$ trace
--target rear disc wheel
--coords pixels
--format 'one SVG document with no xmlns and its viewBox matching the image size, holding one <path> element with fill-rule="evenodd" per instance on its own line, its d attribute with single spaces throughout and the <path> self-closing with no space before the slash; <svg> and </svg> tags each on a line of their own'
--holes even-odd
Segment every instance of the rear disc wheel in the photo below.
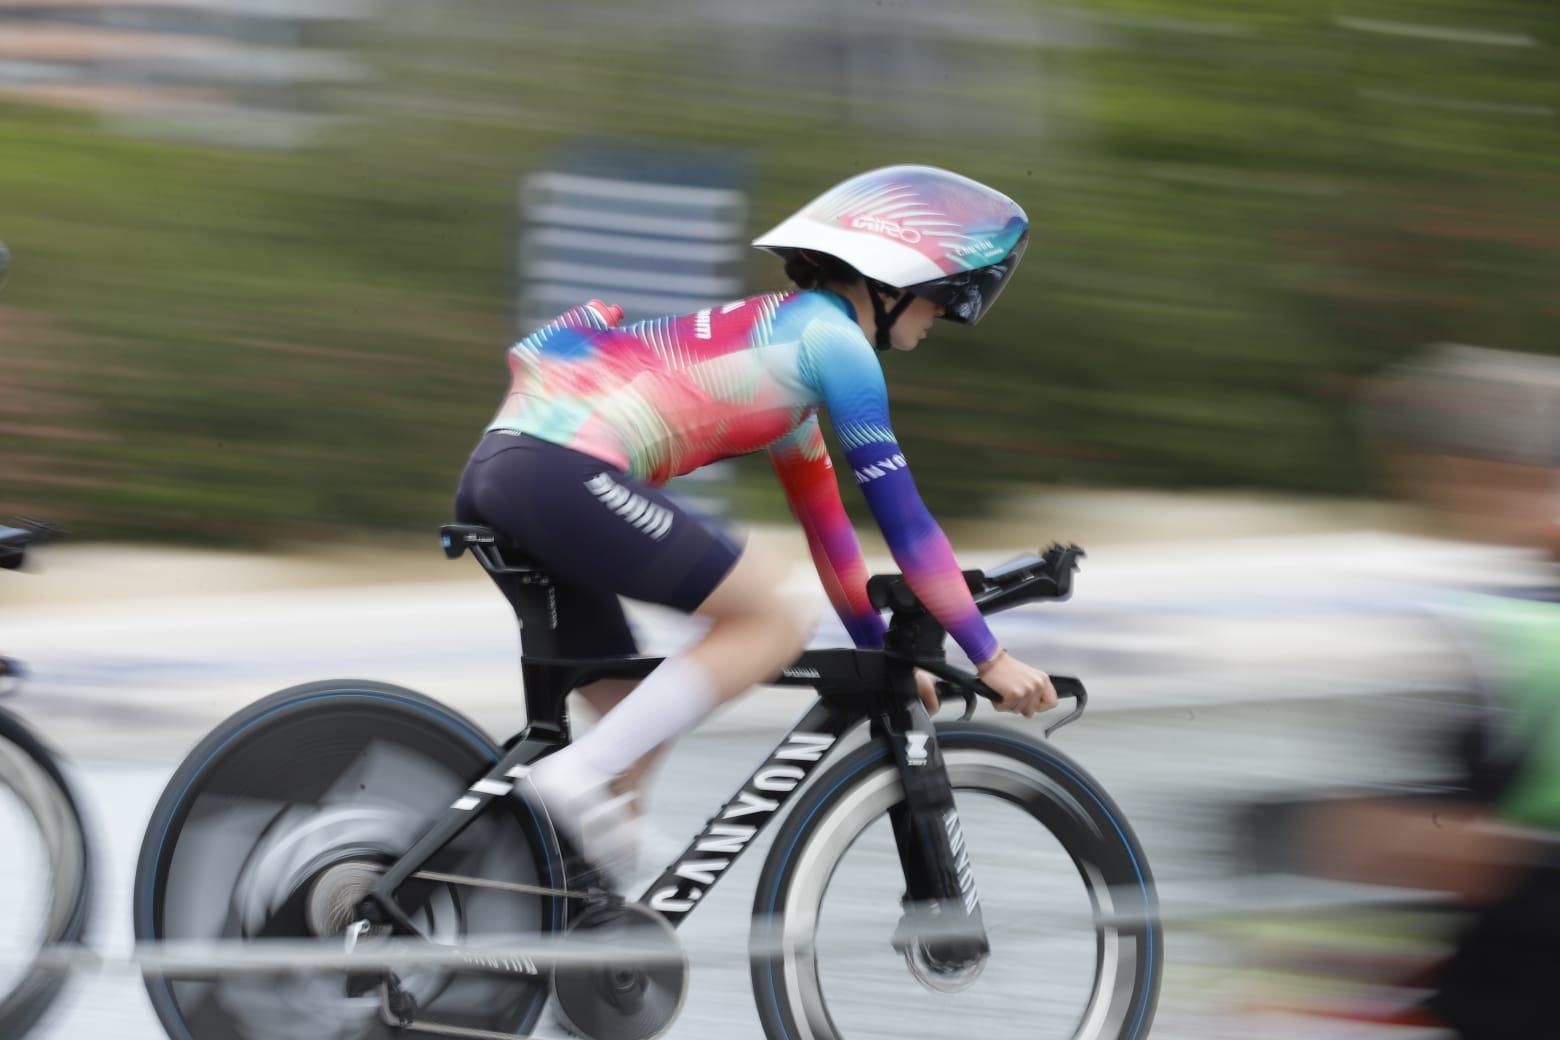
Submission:
<svg viewBox="0 0 1560 1040">
<path fill-rule="evenodd" d="M 155 811 L 144 843 L 136 885 L 136 934 L 140 940 L 239 942 L 272 939 L 317 939 L 339 950 L 359 896 L 498 758 L 498 749 L 460 715 L 410 691 L 371 683 L 325 684 L 286 690 L 241 712 L 213 732 L 179 769 Z M 384 1020 L 379 987 L 350 986 L 345 972 L 147 978 L 148 993 L 165 1027 L 175 1040 L 269 1040 L 305 1036 L 322 1040 L 386 1040 L 406 1034 Z M 454 1028 L 523 1033 L 531 1027 L 547 997 L 546 978 L 531 964 L 519 964 L 513 972 L 412 969 L 399 976 L 401 989 L 416 999 L 419 1018 Z M 555 931 L 563 921 L 558 899 L 475 886 L 412 879 L 396 895 L 420 930 L 438 944 Z M 423 867 L 430 872 L 557 888 L 562 872 L 530 808 L 516 799 L 492 806 Z"/>
</svg>

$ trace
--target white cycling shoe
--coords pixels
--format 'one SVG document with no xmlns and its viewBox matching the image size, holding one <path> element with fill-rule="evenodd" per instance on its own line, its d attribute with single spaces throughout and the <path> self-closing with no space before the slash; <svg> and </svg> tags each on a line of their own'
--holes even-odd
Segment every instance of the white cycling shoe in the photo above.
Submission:
<svg viewBox="0 0 1560 1040">
<path fill-rule="evenodd" d="M 634 793 L 618 794 L 611 789 L 612 777 L 598 771 L 565 750 L 544 758 L 527 772 L 528 785 L 517 789 L 539 804 L 564 843 L 598 872 L 606 887 L 616 888 L 638 872 L 641 831 Z"/>
</svg>

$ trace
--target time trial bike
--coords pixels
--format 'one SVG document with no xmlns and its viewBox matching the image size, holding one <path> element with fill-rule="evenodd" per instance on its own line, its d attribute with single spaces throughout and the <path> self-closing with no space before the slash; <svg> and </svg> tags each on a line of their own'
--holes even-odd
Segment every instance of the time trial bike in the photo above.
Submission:
<svg viewBox="0 0 1560 1040">
<path fill-rule="evenodd" d="M 675 860 L 634 900 L 600 888 L 532 802 L 515 794 L 532 764 L 570 741 L 566 694 L 596 679 L 645 677 L 659 659 L 570 660 L 555 655 L 555 581 L 492 528 L 449 524 L 441 532 L 450 559 L 471 551 L 507 595 L 520 621 L 527 727 L 502 745 L 448 706 L 408 689 L 364 680 L 328 680 L 280 691 L 240 711 L 204 739 L 177 770 L 154 812 L 142 847 L 134 893 L 134 931 L 142 942 L 231 944 L 310 940 L 352 952 L 328 970 L 290 970 L 274 961 L 248 974 L 190 964 L 146 978 L 153 1007 L 174 1040 L 422 1036 L 516 1040 L 531 1034 L 548 1000 L 567 1029 L 594 1040 L 646 1040 L 670 1029 L 688 993 L 689 967 L 677 932 L 771 821 L 794 802 L 770 845 L 754 895 L 748 959 L 757 1014 L 770 1040 L 856 1040 L 874 1036 L 971 1035 L 1133 1040 L 1149 1035 L 1165 957 L 1151 871 L 1128 821 L 1098 782 L 1050 742 L 1014 726 L 970 721 L 977 696 L 994 694 L 944 658 L 945 633 L 899 575 L 876 575 L 868 585 L 873 604 L 892 613 L 884 650 L 809 650 L 774 682 L 817 689 L 819 697 Z M 966 578 L 983 613 L 1070 596 L 1081 549 L 1060 546 Z M 941 676 L 940 694 L 965 700 L 964 718 L 935 722 L 917 698 L 915 668 Z M 397 941 L 448 952 L 437 964 L 393 968 L 373 952 Z M 1071 709 L 1045 735 L 1081 716 L 1088 694 L 1076 679 L 1052 677 Z M 534 937 L 534 953 L 483 953 L 515 937 Z"/>
</svg>

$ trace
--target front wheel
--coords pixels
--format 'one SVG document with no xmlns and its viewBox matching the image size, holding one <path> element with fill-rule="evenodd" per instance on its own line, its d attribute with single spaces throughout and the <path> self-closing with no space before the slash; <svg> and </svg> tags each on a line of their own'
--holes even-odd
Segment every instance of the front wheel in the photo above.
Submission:
<svg viewBox="0 0 1560 1040">
<path fill-rule="evenodd" d="M 865 1040 L 918 1036 L 1023 1037 L 1027 1040 L 1138 1040 L 1148 1035 L 1157 998 L 1164 956 L 1152 878 L 1144 854 L 1122 813 L 1090 775 L 1053 747 L 991 725 L 956 723 L 936 726 L 977 888 L 991 951 L 978 963 L 951 973 L 893 940 L 902 917 L 903 874 L 888 812 L 904 800 L 898 769 L 882 741 L 872 741 L 831 768 L 810 787 L 777 836 L 756 890 L 752 974 L 758 1013 L 770 1040 Z"/>
</svg>

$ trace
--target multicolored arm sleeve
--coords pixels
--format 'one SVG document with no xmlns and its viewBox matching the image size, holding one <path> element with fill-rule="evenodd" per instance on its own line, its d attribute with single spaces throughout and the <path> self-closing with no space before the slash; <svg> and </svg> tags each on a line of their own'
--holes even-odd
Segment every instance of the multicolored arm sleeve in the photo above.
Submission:
<svg viewBox="0 0 1560 1040">
<path fill-rule="evenodd" d="M 984 663 L 998 651 L 998 643 L 976 607 L 948 541 L 922 501 L 889 421 L 886 387 L 878 358 L 858 330 L 815 323 L 803 333 L 804 376 L 814 383 L 829 413 L 848 462 L 896 562 L 914 592 L 974 663 Z"/>
<path fill-rule="evenodd" d="M 881 648 L 885 631 L 881 616 L 871 606 L 866 593 L 867 569 L 857 537 L 842 502 L 834 470 L 818 419 L 814 414 L 790 434 L 770 446 L 768 454 L 783 486 L 793 514 L 804 530 L 814 562 L 827 595 L 857 648 Z"/>
</svg>

